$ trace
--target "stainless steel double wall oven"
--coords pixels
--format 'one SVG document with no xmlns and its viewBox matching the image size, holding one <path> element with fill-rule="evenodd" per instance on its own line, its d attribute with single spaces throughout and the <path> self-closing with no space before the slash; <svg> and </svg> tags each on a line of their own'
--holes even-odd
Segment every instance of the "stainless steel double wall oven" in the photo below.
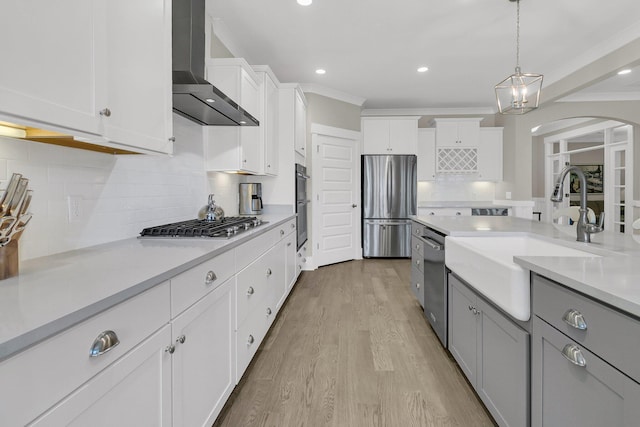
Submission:
<svg viewBox="0 0 640 427">
<path fill-rule="evenodd" d="M 296 199 L 297 229 L 297 249 L 300 249 L 307 240 L 307 206 L 309 201 L 307 198 L 307 181 L 309 177 L 307 174 L 306 167 L 296 163 L 295 180 Z"/>
</svg>

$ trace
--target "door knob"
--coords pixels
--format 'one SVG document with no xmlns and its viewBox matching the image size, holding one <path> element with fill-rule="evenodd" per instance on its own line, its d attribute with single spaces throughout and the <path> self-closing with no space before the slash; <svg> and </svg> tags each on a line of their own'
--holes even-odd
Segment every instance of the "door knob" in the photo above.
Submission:
<svg viewBox="0 0 640 427">
<path fill-rule="evenodd" d="M 352 204 L 352 207 L 355 208 L 357 207 L 357 204 Z"/>
</svg>

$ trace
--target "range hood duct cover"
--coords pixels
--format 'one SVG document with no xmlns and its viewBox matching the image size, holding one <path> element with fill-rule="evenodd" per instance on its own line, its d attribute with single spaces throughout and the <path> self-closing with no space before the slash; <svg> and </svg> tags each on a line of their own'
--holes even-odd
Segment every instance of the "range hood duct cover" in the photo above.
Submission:
<svg viewBox="0 0 640 427">
<path fill-rule="evenodd" d="M 248 113 L 222 92 L 204 79 L 205 43 L 205 0 L 174 0 L 172 10 L 172 34 L 173 88 L 173 111 L 193 121 L 202 125 L 235 126 L 259 126 L 259 121 Z"/>
</svg>

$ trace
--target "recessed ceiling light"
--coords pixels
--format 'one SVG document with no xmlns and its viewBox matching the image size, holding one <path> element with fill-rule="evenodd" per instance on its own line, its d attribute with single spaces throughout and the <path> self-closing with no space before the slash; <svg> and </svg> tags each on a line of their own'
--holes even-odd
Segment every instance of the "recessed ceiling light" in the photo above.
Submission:
<svg viewBox="0 0 640 427">
<path fill-rule="evenodd" d="M 312 4 L 312 0 L 297 0 L 298 5 L 307 6 Z"/>
<path fill-rule="evenodd" d="M 214 103 L 215 101 L 215 100 L 211 98 L 208 98 L 204 100 L 209 103 Z"/>
<path fill-rule="evenodd" d="M 616 74 L 620 75 L 623 75 L 631 73 L 632 70 L 630 69 L 624 69 L 620 71 Z"/>
<path fill-rule="evenodd" d="M 417 69 L 418 72 L 423 73 L 429 70 L 429 68 L 425 66 L 422 66 Z"/>
<path fill-rule="evenodd" d="M 314 72 L 317 74 L 321 75 L 326 74 L 326 70 L 324 69 L 318 69 Z"/>
</svg>

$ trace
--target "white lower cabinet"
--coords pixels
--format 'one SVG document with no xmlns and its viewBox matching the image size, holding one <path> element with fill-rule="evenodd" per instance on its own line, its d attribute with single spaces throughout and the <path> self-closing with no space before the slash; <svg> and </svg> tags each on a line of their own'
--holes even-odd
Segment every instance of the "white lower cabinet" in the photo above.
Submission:
<svg viewBox="0 0 640 427">
<path fill-rule="evenodd" d="M 92 426 L 207 427 L 212 425 L 255 354 L 295 281 L 295 218 L 233 249 L 229 250 L 186 271 L 65 331 L 0 362 L 0 426 Z M 96 342 L 110 342 L 99 338 L 104 334 L 120 342 L 95 357 L 90 357 L 90 350 Z"/>
<path fill-rule="evenodd" d="M 170 326 L 166 324 L 163 328 L 100 373 L 29 425 L 35 427 L 54 426 L 101 427 L 124 426 L 137 427 L 171 427 L 171 359 L 164 349 L 171 338 Z"/>
<path fill-rule="evenodd" d="M 448 277 L 449 289 L 448 346 L 451 353 L 489 411 L 500 426 L 529 426 L 529 334 L 477 295 L 468 287 L 450 273 Z"/>
<path fill-rule="evenodd" d="M 166 282 L 103 312 L 7 359 L 0 362 L 0 425 L 15 426 L 24 426 L 67 398 L 71 394 L 79 394 L 84 384 L 88 384 L 105 370 L 133 352 L 149 337 L 169 322 L 170 284 Z M 97 341 L 114 343 L 117 339 L 119 344 L 103 347 L 105 351 L 90 357 L 90 350 Z M 96 389 L 92 388 L 86 398 L 87 408 L 95 398 Z M 99 340 L 100 335 L 108 331 L 111 340 Z M 73 402 L 82 402 L 84 397 L 75 397 Z M 68 403 L 74 407 L 82 403 Z M 115 387 L 115 383 L 111 383 L 110 387 Z M 149 414 L 150 420 L 155 415 Z"/>
<path fill-rule="evenodd" d="M 285 279 L 286 291 L 287 295 L 292 288 L 296 280 L 297 276 L 297 270 L 296 237 L 296 232 L 291 232 L 285 239 L 285 246 L 284 250 L 285 254 Z"/>
<path fill-rule="evenodd" d="M 235 386 L 235 339 L 234 326 L 236 305 L 235 300 L 235 277 L 226 281 L 172 321 L 172 340 L 166 343 L 170 346 L 167 352 L 172 352 L 173 398 L 173 426 L 208 426 L 212 425 Z"/>
</svg>

